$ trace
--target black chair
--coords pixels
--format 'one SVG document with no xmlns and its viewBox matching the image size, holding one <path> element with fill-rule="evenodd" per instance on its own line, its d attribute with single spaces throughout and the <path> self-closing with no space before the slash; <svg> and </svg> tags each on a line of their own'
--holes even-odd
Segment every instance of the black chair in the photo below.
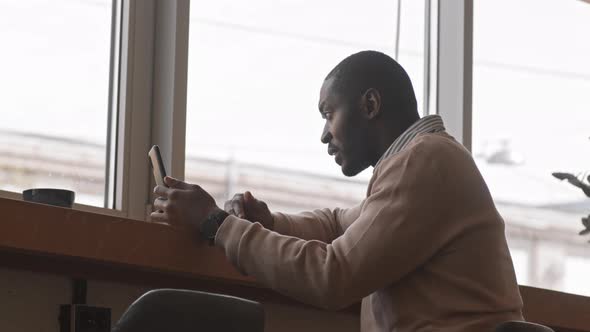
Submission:
<svg viewBox="0 0 590 332">
<path fill-rule="evenodd" d="M 149 291 L 131 304 L 115 326 L 112 332 L 208 332 L 212 331 L 219 332 L 264 332 L 264 311 L 262 305 L 256 302 L 230 296 L 194 291 L 166 289 Z"/>
<path fill-rule="evenodd" d="M 495 332 L 554 332 L 554 330 L 548 327 L 541 325 L 533 323 L 520 321 L 509 321 L 500 324 L 496 327 Z"/>
</svg>

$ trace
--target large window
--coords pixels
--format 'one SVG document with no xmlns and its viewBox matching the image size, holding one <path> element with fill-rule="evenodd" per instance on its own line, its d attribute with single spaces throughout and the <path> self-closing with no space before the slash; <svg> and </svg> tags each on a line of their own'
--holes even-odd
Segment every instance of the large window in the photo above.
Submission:
<svg viewBox="0 0 590 332">
<path fill-rule="evenodd" d="M 590 28 L 590 4 L 577 0 L 479 0 L 474 2 L 473 124 L 473 152 L 498 206 L 507 223 L 507 236 L 512 248 L 518 243 L 529 243 L 512 253 L 517 271 L 521 271 L 519 283 L 590 295 L 586 281 L 577 275 L 584 272 L 584 264 L 590 265 L 590 254 L 586 254 L 590 248 L 585 238 L 578 236 L 577 232 L 582 229 L 581 218 L 590 214 L 590 200 L 578 189 L 554 178 L 550 173 L 558 171 L 570 172 L 581 178 L 587 178 L 590 162 L 590 46 L 588 39 Z"/>
<path fill-rule="evenodd" d="M 76 201 L 87 205 L 104 206 L 108 123 L 113 11 L 113 0 L 83 0 L 79 1 L 63 0 L 8 0 L 0 2 L 0 42 L 3 46 L 0 59 L 0 190 L 20 192 L 24 189 L 35 187 L 56 187 L 74 190 L 77 194 Z"/>
<path fill-rule="evenodd" d="M 191 0 L 189 18 L 186 1 L 100 0 L 7 0 L 0 2 L 0 41 L 4 47 L 0 55 L 0 195 L 33 187 L 57 187 L 75 190 L 78 203 L 121 210 L 108 212 L 144 220 L 151 188 L 146 152 L 152 144 L 161 144 L 172 175 L 181 176 L 184 164 L 187 181 L 202 184 L 221 204 L 233 194 L 247 189 L 268 202 L 272 210 L 292 212 L 320 207 L 352 206 L 364 197 L 370 169 L 354 178 L 345 178 L 319 139 L 324 124 L 317 109 L 319 90 L 325 75 L 342 59 L 359 50 L 374 49 L 393 56 L 406 68 L 413 82 L 421 114 L 440 112 L 452 134 L 473 146 L 473 154 L 507 223 L 507 233 L 519 283 L 590 295 L 582 277 L 590 263 L 586 238 L 577 235 L 582 217 L 590 214 L 590 201 L 577 189 L 550 176 L 555 171 L 570 172 L 587 181 L 590 164 L 590 60 L 590 44 L 587 35 L 590 30 L 590 3 L 578 0 L 389 1 L 385 0 L 355 1 Z M 474 5 L 473 28 L 473 90 L 470 83 L 471 35 L 470 5 Z M 188 83 L 184 80 L 188 47 Z M 187 94 L 186 115 L 184 100 L 185 87 Z"/>
<path fill-rule="evenodd" d="M 323 124 L 317 108 L 319 90 L 325 76 L 340 61 L 350 54 L 367 49 L 379 50 L 397 58 L 407 70 L 414 84 L 418 101 L 422 106 L 424 65 L 424 1 L 364 1 L 273 1 L 259 0 L 244 2 L 223 0 L 214 2 L 194 0 L 191 2 L 187 102 L 186 178 L 190 181 L 200 183 L 222 202 L 234 193 L 249 189 L 257 196 L 268 201 L 272 210 L 293 211 L 321 207 L 349 206 L 362 200 L 371 171 L 367 171 L 352 179 L 347 179 L 340 173 L 340 169 L 326 153 L 327 147 L 319 142 Z"/>
</svg>

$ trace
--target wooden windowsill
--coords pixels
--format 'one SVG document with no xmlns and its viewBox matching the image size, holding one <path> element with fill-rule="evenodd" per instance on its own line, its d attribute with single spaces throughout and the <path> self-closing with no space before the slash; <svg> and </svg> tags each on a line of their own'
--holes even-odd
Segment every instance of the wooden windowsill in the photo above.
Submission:
<svg viewBox="0 0 590 332">
<path fill-rule="evenodd" d="M 41 272 L 46 272 L 97 280 L 110 280 L 154 287 L 169 287 L 205 290 L 250 298 L 261 301 L 268 300 L 298 305 L 296 302 L 258 285 L 252 278 L 241 275 L 226 259 L 221 250 L 195 240 L 195 235 L 169 226 L 88 212 L 26 202 L 12 199 L 0 198 L 0 208 L 2 215 L 0 222 L 0 258 L 1 266 Z M 521 291 L 525 304 L 525 316 L 528 320 L 548 325 L 565 332 L 590 332 L 590 298 L 543 289 L 521 286 Z M 360 308 L 356 306 L 348 310 L 358 313 Z"/>
<path fill-rule="evenodd" d="M 114 268 L 119 267 L 179 275 L 196 278 L 221 280 L 244 285 L 255 286 L 254 280 L 237 272 L 225 258 L 221 250 L 200 241 L 196 241 L 196 234 L 191 234 L 181 229 L 160 224 L 129 219 L 83 211 L 21 201 L 12 199 L 0 198 L 0 206 L 3 218 L 0 222 L 0 252 L 9 253 L 58 258 L 80 263 L 91 262 Z"/>
</svg>

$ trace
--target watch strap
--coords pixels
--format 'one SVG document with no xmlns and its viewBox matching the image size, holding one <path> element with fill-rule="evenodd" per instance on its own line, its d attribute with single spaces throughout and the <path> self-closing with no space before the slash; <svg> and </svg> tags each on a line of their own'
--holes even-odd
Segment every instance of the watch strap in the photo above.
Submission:
<svg viewBox="0 0 590 332">
<path fill-rule="evenodd" d="M 203 236 L 208 240 L 213 241 L 216 235 L 217 231 L 220 227 L 224 221 L 230 214 L 221 209 L 216 209 L 208 215 L 203 223 L 203 226 L 201 230 Z"/>
</svg>

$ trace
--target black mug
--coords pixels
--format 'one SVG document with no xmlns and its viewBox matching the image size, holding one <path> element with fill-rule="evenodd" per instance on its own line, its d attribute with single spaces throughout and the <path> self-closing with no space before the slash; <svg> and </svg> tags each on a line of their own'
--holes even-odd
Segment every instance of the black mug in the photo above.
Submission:
<svg viewBox="0 0 590 332">
<path fill-rule="evenodd" d="M 70 208 L 73 206 L 75 199 L 75 192 L 70 190 L 50 188 L 35 188 L 26 190 L 22 191 L 23 200 L 31 202 L 39 203 L 62 207 Z"/>
</svg>

